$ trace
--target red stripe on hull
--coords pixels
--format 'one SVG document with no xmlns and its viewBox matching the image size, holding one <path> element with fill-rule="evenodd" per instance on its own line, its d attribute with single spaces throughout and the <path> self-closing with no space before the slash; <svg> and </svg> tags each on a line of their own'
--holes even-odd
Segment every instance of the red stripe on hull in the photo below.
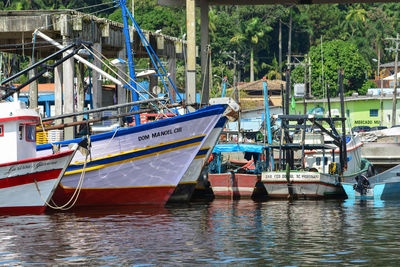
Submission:
<svg viewBox="0 0 400 267">
<path fill-rule="evenodd" d="M 76 202 L 75 207 L 86 206 L 102 206 L 125 205 L 149 205 L 164 206 L 165 204 L 172 194 L 175 188 L 171 186 L 172 187 L 155 187 L 133 188 L 102 189 L 82 189 Z M 75 191 L 75 189 L 64 188 L 59 185 L 56 190 L 52 198 L 53 201 L 58 205 L 63 205 L 69 201 Z"/>
<path fill-rule="evenodd" d="M 235 182 L 237 183 L 236 185 L 239 189 L 240 190 L 240 188 L 245 188 L 254 189 L 254 186 L 255 188 L 257 182 L 261 180 L 261 176 L 260 175 L 250 174 L 244 174 L 236 173 L 235 176 Z M 239 191 L 239 194 L 243 197 L 251 197 L 251 196 L 253 192 L 254 191 Z"/>
<path fill-rule="evenodd" d="M 0 214 L 3 215 L 14 215 L 33 214 L 43 214 L 45 210 L 46 206 L 21 206 L 19 207 L 0 207 Z"/>
<path fill-rule="evenodd" d="M 215 197 L 225 197 L 223 198 L 230 197 L 236 198 L 245 197 L 251 197 L 253 193 L 254 188 L 256 184 L 260 179 L 260 176 L 256 175 L 248 174 L 234 174 L 233 179 L 230 173 L 226 173 L 222 174 L 209 174 L 208 179 L 210 183 L 212 188 L 216 188 L 213 190 Z M 218 189 L 218 187 L 223 187 L 227 189 L 223 191 L 220 189 Z M 240 190 L 245 188 L 249 190 Z"/>
<path fill-rule="evenodd" d="M 12 121 L 17 120 L 29 120 L 38 121 L 41 119 L 37 116 L 14 116 L 16 117 L 2 118 L 1 117 L 0 122 Z"/>
<path fill-rule="evenodd" d="M 35 181 L 38 182 L 45 181 L 53 179 L 57 179 L 62 170 L 63 169 L 57 169 L 53 170 L 33 173 L 32 173 L 25 175 L 19 176 L 0 179 L 0 188 L 5 188 L 17 186 L 34 183 Z"/>
</svg>

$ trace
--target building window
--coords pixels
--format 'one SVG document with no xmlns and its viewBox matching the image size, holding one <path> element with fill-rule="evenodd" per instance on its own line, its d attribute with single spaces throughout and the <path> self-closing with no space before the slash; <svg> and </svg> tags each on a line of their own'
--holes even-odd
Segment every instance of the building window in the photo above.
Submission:
<svg viewBox="0 0 400 267">
<path fill-rule="evenodd" d="M 26 141 L 31 142 L 36 142 L 36 129 L 34 125 L 26 125 Z"/>
<path fill-rule="evenodd" d="M 378 117 L 378 109 L 370 109 L 370 117 Z"/>
<path fill-rule="evenodd" d="M 0 136 L 4 136 L 4 125 L 0 125 Z"/>
</svg>

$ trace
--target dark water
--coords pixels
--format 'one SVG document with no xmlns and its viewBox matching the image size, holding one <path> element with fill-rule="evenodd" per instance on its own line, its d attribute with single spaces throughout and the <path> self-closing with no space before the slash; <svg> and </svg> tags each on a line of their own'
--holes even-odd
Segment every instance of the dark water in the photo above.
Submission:
<svg viewBox="0 0 400 267">
<path fill-rule="evenodd" d="M 322 265 L 393 265 L 400 263 L 400 202 L 346 202 L 334 200 L 330 201 L 273 201 L 258 203 L 248 200 L 233 201 L 223 200 L 216 200 L 210 203 L 173 206 L 161 209 L 150 208 L 136 209 L 117 209 L 113 208 L 75 212 L 53 213 L 37 216 L 0 216 L 0 264 L 5 265 L 116 265 L 132 266 L 231 265 L 264 265 L 287 266 Z"/>
</svg>

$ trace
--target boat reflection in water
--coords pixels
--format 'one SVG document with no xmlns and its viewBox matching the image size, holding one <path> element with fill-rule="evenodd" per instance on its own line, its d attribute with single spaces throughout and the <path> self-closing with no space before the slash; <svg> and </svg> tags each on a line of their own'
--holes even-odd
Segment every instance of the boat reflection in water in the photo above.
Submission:
<svg viewBox="0 0 400 267">
<path fill-rule="evenodd" d="M 78 209 L 74 212 L 54 213 L 36 216 L 0 217 L 0 263 L 8 265 L 24 265 L 28 264 L 51 265 L 79 264 L 84 265 L 212 265 L 223 264 L 285 265 L 320 265 L 329 263 L 349 264 L 388 265 L 398 261 L 398 253 L 400 229 L 395 222 L 400 221 L 399 202 L 381 202 L 385 205 L 378 207 L 372 202 L 354 202 L 352 206 L 345 202 L 336 200 L 316 201 L 271 201 L 259 203 L 249 200 L 234 201 L 230 200 L 215 200 L 210 203 L 201 203 L 186 205 L 171 205 L 166 208 L 137 208 Z"/>
</svg>

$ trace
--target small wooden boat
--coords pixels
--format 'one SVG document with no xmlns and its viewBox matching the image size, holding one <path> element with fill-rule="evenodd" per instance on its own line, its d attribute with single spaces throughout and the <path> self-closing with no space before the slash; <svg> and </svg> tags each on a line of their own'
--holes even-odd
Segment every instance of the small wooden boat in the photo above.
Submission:
<svg viewBox="0 0 400 267">
<path fill-rule="evenodd" d="M 218 198 L 230 198 L 234 199 L 247 198 L 252 198 L 257 183 L 261 181 L 261 173 L 260 164 L 263 151 L 263 146 L 254 144 L 217 144 L 213 151 L 213 157 L 209 167 L 208 181 L 209 181 L 215 197 Z M 227 168 L 227 162 L 223 163 L 223 159 L 222 152 L 226 157 L 231 153 L 238 153 L 236 152 L 247 154 L 250 158 L 252 155 L 255 159 L 250 159 L 240 166 L 234 166 L 231 164 Z"/>
</svg>

